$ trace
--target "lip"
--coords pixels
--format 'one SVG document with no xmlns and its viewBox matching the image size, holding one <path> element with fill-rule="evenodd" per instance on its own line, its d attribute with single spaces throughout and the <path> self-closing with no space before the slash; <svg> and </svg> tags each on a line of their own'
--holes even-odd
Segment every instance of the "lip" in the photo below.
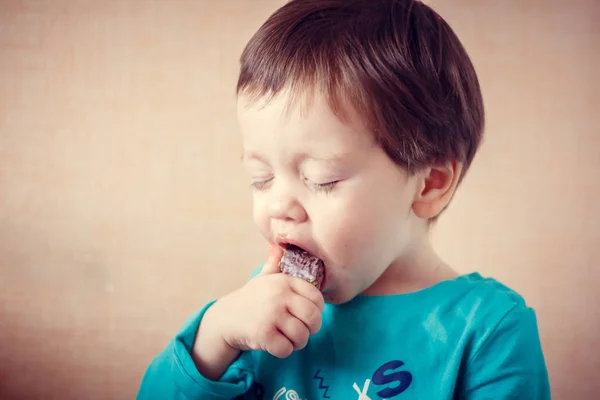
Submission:
<svg viewBox="0 0 600 400">
<path fill-rule="evenodd" d="M 311 252 L 309 248 L 304 244 L 302 242 L 287 238 L 286 237 L 278 236 L 276 240 L 275 239 L 275 244 L 285 250 L 286 249 L 290 246 L 294 246 L 299 248 L 313 255 L 315 255 L 315 254 Z"/>
</svg>

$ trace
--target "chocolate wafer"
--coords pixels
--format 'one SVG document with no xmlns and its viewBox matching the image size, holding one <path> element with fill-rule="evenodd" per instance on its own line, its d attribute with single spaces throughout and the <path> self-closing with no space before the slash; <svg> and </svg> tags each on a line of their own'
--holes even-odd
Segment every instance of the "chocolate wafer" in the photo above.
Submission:
<svg viewBox="0 0 600 400">
<path fill-rule="evenodd" d="M 306 251 L 296 246 L 290 246 L 284 250 L 284 254 L 281 259 L 279 265 L 282 272 L 290 276 L 298 277 L 312 284 L 320 290 L 322 289 L 323 280 L 324 280 L 325 269 L 323 261 L 317 257 L 312 255 Z"/>
</svg>

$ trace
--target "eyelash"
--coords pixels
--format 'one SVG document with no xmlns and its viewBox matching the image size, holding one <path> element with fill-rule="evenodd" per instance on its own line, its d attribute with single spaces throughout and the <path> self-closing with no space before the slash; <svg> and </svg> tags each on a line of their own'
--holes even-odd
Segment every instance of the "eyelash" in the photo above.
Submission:
<svg viewBox="0 0 600 400">
<path fill-rule="evenodd" d="M 334 181 L 322 184 L 310 183 L 313 188 L 314 188 L 316 192 L 320 193 L 324 193 L 326 194 L 330 193 L 339 181 Z M 257 190 L 263 190 L 267 184 L 273 180 L 271 177 L 270 179 L 262 181 L 255 181 L 251 183 L 251 187 Z M 310 182 L 306 178 L 305 181 Z"/>
<path fill-rule="evenodd" d="M 265 185 L 269 183 L 274 178 L 271 178 L 266 180 L 260 181 L 254 181 L 251 183 L 251 187 L 257 190 L 261 190 L 264 189 Z"/>
<path fill-rule="evenodd" d="M 328 183 L 320 184 L 312 184 L 316 191 L 319 192 L 327 194 L 331 192 L 335 186 L 339 181 L 333 181 Z"/>
</svg>

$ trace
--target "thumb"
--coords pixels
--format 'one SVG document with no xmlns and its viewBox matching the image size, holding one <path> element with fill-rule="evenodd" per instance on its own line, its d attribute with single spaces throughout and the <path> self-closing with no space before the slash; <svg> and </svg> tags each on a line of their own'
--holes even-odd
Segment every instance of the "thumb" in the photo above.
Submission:
<svg viewBox="0 0 600 400">
<path fill-rule="evenodd" d="M 259 275 L 265 275 L 279 273 L 281 272 L 279 265 L 279 263 L 283 255 L 283 250 L 278 246 L 269 242 L 269 256 L 267 261 L 264 265 Z"/>
</svg>

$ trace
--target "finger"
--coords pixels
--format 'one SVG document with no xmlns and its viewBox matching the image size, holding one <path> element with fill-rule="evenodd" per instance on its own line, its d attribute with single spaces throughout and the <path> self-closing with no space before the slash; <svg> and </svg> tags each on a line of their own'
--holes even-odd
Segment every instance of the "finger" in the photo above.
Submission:
<svg viewBox="0 0 600 400">
<path fill-rule="evenodd" d="M 324 310 L 324 299 L 322 293 L 313 285 L 300 278 L 294 278 L 290 280 L 290 285 L 293 291 L 297 294 L 309 300 L 313 303 L 322 311 Z"/>
<path fill-rule="evenodd" d="M 299 350 L 305 347 L 308 342 L 309 336 L 309 330 L 303 322 L 296 318 L 290 315 L 286 316 L 276 323 L 279 330 L 293 345 L 294 350 Z"/>
<path fill-rule="evenodd" d="M 269 256 L 267 261 L 264 265 L 259 275 L 265 275 L 279 273 L 281 272 L 279 265 L 280 260 L 283 255 L 283 250 L 278 246 L 269 242 Z"/>
<path fill-rule="evenodd" d="M 292 295 L 287 302 L 287 306 L 288 312 L 302 322 L 309 330 L 311 335 L 316 333 L 320 330 L 322 323 L 322 310 L 311 301 L 299 295 Z"/>
<path fill-rule="evenodd" d="M 294 346 L 290 340 L 281 332 L 277 329 L 273 329 L 272 333 L 268 336 L 264 348 L 264 350 L 276 357 L 281 358 L 286 358 L 291 355 L 294 350 Z"/>
</svg>

